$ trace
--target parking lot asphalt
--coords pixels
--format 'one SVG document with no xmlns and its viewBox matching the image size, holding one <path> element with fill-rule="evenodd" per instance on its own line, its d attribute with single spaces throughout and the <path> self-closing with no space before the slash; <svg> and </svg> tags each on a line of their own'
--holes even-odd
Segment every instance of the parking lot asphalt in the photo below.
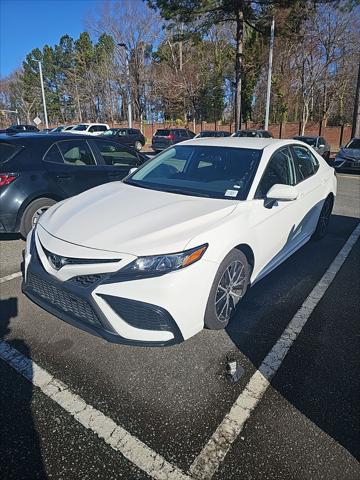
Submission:
<svg viewBox="0 0 360 480">
<path fill-rule="evenodd" d="M 249 290 L 237 314 L 226 330 L 217 332 L 205 330 L 182 344 L 173 347 L 152 349 L 109 344 L 62 322 L 34 305 L 21 294 L 21 278 L 15 278 L 0 284 L 0 337 L 66 385 L 89 405 L 99 410 L 174 466 L 186 473 L 286 327 L 339 252 L 360 221 L 360 176 L 338 175 L 338 194 L 327 237 L 319 242 L 310 242 L 267 277 Z M 296 340 L 261 400 L 215 474 L 216 479 L 359 479 L 360 411 L 360 319 L 359 242 L 357 242 Z M 113 449 L 0 359 L 0 422 L 2 429 L 0 441 L 0 478 L 89 478 L 116 479 L 169 478 L 144 473 L 140 461 L 134 463 Z M 23 241 L 18 238 L 1 236 L 0 240 L 1 278 L 19 271 Z M 227 358 L 236 359 L 245 371 L 237 383 L 231 384 L 224 375 Z"/>
</svg>

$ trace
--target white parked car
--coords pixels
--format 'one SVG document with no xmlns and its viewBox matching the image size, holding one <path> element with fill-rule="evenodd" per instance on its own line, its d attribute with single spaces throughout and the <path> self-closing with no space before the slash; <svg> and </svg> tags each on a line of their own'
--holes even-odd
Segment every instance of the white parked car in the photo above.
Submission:
<svg viewBox="0 0 360 480">
<path fill-rule="evenodd" d="M 320 238 L 325 234 L 336 194 L 336 179 L 333 169 L 311 148 L 298 141 L 249 138 L 207 138 L 187 141 L 173 146 L 145 164 L 121 182 L 114 182 L 97 187 L 55 205 L 40 217 L 35 230 L 29 234 L 26 247 L 24 292 L 45 309 L 70 323 L 115 342 L 145 345 L 170 345 L 191 337 L 205 327 L 216 330 L 226 327 L 248 287 L 265 276 L 313 237 Z"/>
<path fill-rule="evenodd" d="M 104 133 L 105 131 L 109 130 L 109 126 L 107 124 L 95 123 L 81 123 L 73 127 L 70 131 L 71 133 L 80 134 L 100 135 Z"/>
<path fill-rule="evenodd" d="M 65 126 L 64 125 L 56 127 L 51 130 L 52 133 L 59 133 L 72 130 L 73 129 L 78 125 L 69 125 Z"/>
</svg>

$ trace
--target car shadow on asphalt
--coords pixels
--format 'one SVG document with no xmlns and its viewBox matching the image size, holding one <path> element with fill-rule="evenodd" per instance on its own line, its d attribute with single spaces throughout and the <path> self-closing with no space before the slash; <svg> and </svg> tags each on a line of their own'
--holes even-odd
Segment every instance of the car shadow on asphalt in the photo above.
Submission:
<svg viewBox="0 0 360 480">
<path fill-rule="evenodd" d="M 358 438 L 359 432 L 360 404 L 359 400 L 360 382 L 359 342 L 360 332 L 358 318 L 360 290 L 358 271 L 353 262 L 360 266 L 359 252 L 356 247 L 315 309 L 271 383 L 272 387 L 289 403 L 342 446 L 355 458 L 359 458 L 360 454 Z M 243 299 L 235 316 L 226 328 L 227 333 L 240 352 L 249 359 L 254 366 L 258 368 L 289 322 L 324 272 L 324 265 L 329 266 L 334 258 L 334 245 L 339 250 L 358 224 L 360 219 L 332 214 L 327 237 L 319 241 L 310 241 L 286 261 L 248 291 Z M 352 284 L 355 290 L 349 295 L 349 289 Z"/>
<path fill-rule="evenodd" d="M 1 427 L 0 444 L 0 478 L 8 480 L 46 480 L 47 476 L 45 472 L 41 450 L 40 439 L 33 419 L 32 408 L 33 384 L 24 379 L 0 358 L 0 423 Z M 6 341 L 12 347 L 19 351 L 28 358 L 31 358 L 31 352 L 26 343 L 21 339 L 5 340 L 11 332 L 9 326 L 11 318 L 15 318 L 18 314 L 18 300 L 15 296 L 0 301 L 0 340 Z"/>
</svg>

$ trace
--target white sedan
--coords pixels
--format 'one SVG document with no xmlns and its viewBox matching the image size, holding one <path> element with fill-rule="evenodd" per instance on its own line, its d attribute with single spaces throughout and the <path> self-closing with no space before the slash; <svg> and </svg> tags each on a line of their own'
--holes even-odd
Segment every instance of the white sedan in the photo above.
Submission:
<svg viewBox="0 0 360 480">
<path fill-rule="evenodd" d="M 207 138 L 187 141 L 171 147 L 142 166 L 122 181 L 102 185 L 53 206 L 42 215 L 35 229 L 29 234 L 26 247 L 24 292 L 39 305 L 67 322 L 115 342 L 142 345 L 170 345 L 191 337 L 205 327 L 212 329 L 222 329 L 228 324 L 247 288 L 265 276 L 312 238 L 321 238 L 326 232 L 336 193 L 336 179 L 333 169 L 310 147 L 298 141 L 244 138 Z"/>
<path fill-rule="evenodd" d="M 70 133 L 79 134 L 100 135 L 109 130 L 109 125 L 107 124 L 95 123 L 81 123 L 77 125 L 70 129 Z"/>
</svg>

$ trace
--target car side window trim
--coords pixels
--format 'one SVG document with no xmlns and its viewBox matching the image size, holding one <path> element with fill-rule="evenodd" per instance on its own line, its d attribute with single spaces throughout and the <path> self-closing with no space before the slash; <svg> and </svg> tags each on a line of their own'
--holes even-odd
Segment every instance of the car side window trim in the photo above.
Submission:
<svg viewBox="0 0 360 480">
<path fill-rule="evenodd" d="M 64 164 L 64 160 L 61 151 L 58 146 L 58 142 L 54 142 L 48 147 L 44 154 L 41 160 L 47 163 L 50 163 L 59 165 Z M 57 149 L 60 157 L 63 160 L 62 163 L 53 162 L 49 160 L 46 159 L 47 156 L 50 151 L 53 147 Z"/>
</svg>

